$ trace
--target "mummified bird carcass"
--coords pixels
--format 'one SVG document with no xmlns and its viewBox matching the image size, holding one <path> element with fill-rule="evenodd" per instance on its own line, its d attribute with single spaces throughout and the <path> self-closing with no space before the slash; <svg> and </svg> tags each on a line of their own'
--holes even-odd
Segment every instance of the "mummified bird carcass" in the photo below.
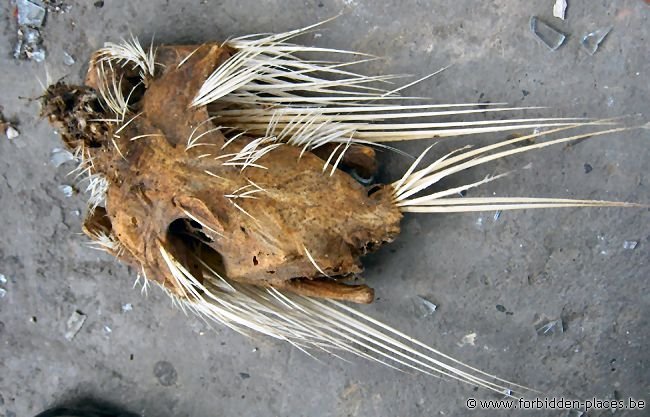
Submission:
<svg viewBox="0 0 650 417">
<path fill-rule="evenodd" d="M 343 350 L 393 366 L 445 376 L 511 395 L 524 388 L 497 378 L 459 362 L 359 312 L 343 302 L 370 303 L 374 298 L 371 287 L 353 282 L 362 271 L 360 257 L 397 237 L 404 212 L 439 213 L 569 207 L 634 206 L 628 203 L 548 198 L 462 197 L 462 192 L 503 177 L 498 175 L 456 188 L 431 191 L 431 187 L 449 175 L 502 158 L 550 146 L 624 130 L 611 121 L 589 121 L 561 118 L 510 118 L 495 120 L 440 121 L 447 116 L 514 113 L 522 108 L 471 104 L 410 104 L 396 91 L 376 87 L 393 76 L 364 76 L 351 71 L 350 66 L 368 59 L 337 62 L 304 57 L 313 55 L 354 56 L 352 52 L 302 46 L 291 41 L 314 26 L 282 34 L 246 36 L 222 43 L 144 47 L 134 38 L 119 44 L 109 43 L 92 56 L 84 86 L 53 84 L 42 98 L 43 111 L 79 160 L 78 174 L 87 180 L 90 197 L 84 232 L 99 246 L 140 271 L 141 276 L 162 286 L 181 306 L 240 331 L 257 331 L 289 342 L 300 349 Z M 393 142 L 496 132 L 534 131 L 477 149 L 466 147 L 424 163 L 431 146 L 394 183 L 365 185 L 359 179 L 372 177 L 376 170 L 375 148 L 391 148 Z"/>
</svg>

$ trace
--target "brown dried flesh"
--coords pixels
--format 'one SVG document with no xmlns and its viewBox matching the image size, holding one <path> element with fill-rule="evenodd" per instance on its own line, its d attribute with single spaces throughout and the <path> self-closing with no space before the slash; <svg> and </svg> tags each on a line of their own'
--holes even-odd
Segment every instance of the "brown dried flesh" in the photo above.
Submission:
<svg viewBox="0 0 650 417">
<path fill-rule="evenodd" d="M 372 301 L 373 290 L 364 285 L 348 285 L 342 282 L 363 272 L 359 257 L 393 239 L 399 233 L 400 211 L 392 202 L 391 187 L 381 187 L 371 194 L 343 170 L 337 169 L 332 176 L 322 172 L 325 154 L 306 153 L 300 157 L 300 149 L 284 144 L 257 161 L 266 168 L 226 166 L 218 156 L 239 151 L 254 138 L 243 136 L 222 149 L 226 139 L 220 131 L 207 132 L 215 127 L 205 107 L 192 107 L 191 102 L 206 78 L 229 57 L 230 51 L 215 44 L 202 45 L 182 66 L 177 66 L 196 46 L 162 46 L 156 53 L 157 73 L 137 94 L 124 123 L 93 121 L 115 117 L 101 106 L 97 93 L 101 80 L 96 76 L 96 56 L 91 63 L 85 86 L 70 86 L 60 83 L 50 87 L 43 100 L 43 112 L 60 131 L 64 141 L 72 150 L 82 146 L 85 158 L 92 158 L 93 172 L 102 174 L 109 184 L 104 207 L 89 215 L 84 229 L 91 238 L 100 230 L 117 240 L 123 250 L 113 254 L 144 271 L 147 277 L 182 295 L 159 250 L 161 245 L 195 276 L 201 277 L 201 268 L 197 256 L 231 280 L 243 283 L 284 289 L 306 295 L 368 303 Z M 343 164 L 367 177 L 377 171 L 374 153 L 370 148 L 355 147 L 343 158 Z M 266 191 L 255 194 L 256 199 L 228 198 L 234 191 L 253 183 Z M 133 87 L 132 72 L 115 67 L 127 89 Z M 200 145 L 186 150 L 187 138 L 204 134 Z"/>
</svg>

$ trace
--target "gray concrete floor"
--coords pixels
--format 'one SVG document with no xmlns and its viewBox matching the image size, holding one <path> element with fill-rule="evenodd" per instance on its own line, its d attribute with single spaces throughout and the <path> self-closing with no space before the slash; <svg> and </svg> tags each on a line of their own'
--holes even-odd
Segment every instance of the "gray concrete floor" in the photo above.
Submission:
<svg viewBox="0 0 650 417">
<path fill-rule="evenodd" d="M 71 1 L 69 14 L 50 14 L 43 32 L 48 53 L 46 65 L 12 60 L 10 56 L 15 37 L 12 7 L 5 1 L 1 7 L 0 67 L 4 116 L 18 121 L 21 136 L 15 140 L 0 139 L 0 237 L 0 272 L 8 278 L 5 297 L 0 299 L 0 416 L 30 416 L 54 404 L 85 396 L 111 401 L 148 416 L 254 415 L 258 416 L 469 415 L 464 403 L 468 396 L 491 397 L 464 385 L 395 371 L 361 360 L 349 364 L 327 356 L 320 363 L 286 345 L 264 338 L 245 338 L 225 329 L 209 329 L 199 320 L 171 307 L 170 299 L 155 289 L 146 298 L 132 288 L 135 272 L 86 246 L 75 210 L 83 210 L 83 197 L 65 198 L 56 186 L 67 182 L 68 165 L 55 170 L 48 162 L 51 149 L 60 145 L 58 137 L 38 114 L 39 83 L 48 71 L 51 79 L 81 80 L 89 54 L 105 42 L 132 34 L 162 42 L 195 42 L 254 32 L 282 31 L 317 22 L 347 8 L 348 12 L 322 31 L 323 37 L 306 36 L 304 42 L 376 53 L 387 58 L 365 66 L 368 73 L 409 73 L 421 76 L 453 62 L 453 68 L 410 91 L 443 102 L 494 101 L 528 106 L 543 105 L 551 109 L 530 111 L 528 115 L 586 115 L 604 117 L 645 113 L 640 119 L 647 121 L 650 72 L 648 43 L 650 7 L 642 0 L 601 1 L 571 0 L 566 22 L 551 19 L 552 1 L 391 0 L 191 1 L 106 1 L 102 9 L 87 1 Z M 506 213 L 493 222 L 493 213 L 407 216 L 399 240 L 366 259 L 367 281 L 377 289 L 378 301 L 362 310 L 464 361 L 499 375 L 552 394 L 585 398 L 635 397 L 650 400 L 649 247 L 648 209 L 567 210 Z M 450 185 L 533 164 L 483 189 L 483 195 L 530 195 L 597 198 L 650 202 L 647 168 L 649 132 L 638 130 L 541 151 L 458 176 Z M 536 13 L 570 34 L 567 43 L 555 53 L 547 50 L 528 33 L 528 19 Z M 595 56 L 588 56 L 578 45 L 582 34 L 607 25 L 614 29 Z M 563 319 L 566 332 L 552 337 L 537 337 L 533 325 L 542 317 Z M 78 308 L 88 316 L 82 330 L 71 342 L 63 337 L 66 319 Z M 384 156 L 384 179 L 392 179 L 403 173 L 409 161 L 393 154 Z M 441 153 L 468 143 L 484 143 L 499 137 L 449 139 L 437 149 Z M 416 301 L 419 294 L 440 305 L 435 315 L 423 318 Z M 161 361 L 171 364 L 177 376 L 162 384 L 154 369 Z M 78 60 L 71 68 L 63 64 L 64 49 Z M 401 148 L 415 154 L 427 143 L 411 143 Z M 462 337 L 476 332 L 475 344 L 459 345 Z M 624 240 L 640 241 L 636 250 L 624 250 Z M 484 412 L 488 415 L 517 415 L 521 412 Z M 647 411 L 616 413 L 631 416 L 649 415 Z M 561 412 L 545 411 L 529 415 L 565 415 Z M 133 311 L 121 312 L 124 303 L 132 303 Z M 588 415 L 610 415 L 609 410 Z"/>
</svg>

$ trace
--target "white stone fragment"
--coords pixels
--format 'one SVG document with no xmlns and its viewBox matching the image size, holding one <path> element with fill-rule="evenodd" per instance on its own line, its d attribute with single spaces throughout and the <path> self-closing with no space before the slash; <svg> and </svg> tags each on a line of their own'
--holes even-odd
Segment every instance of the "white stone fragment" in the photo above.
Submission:
<svg viewBox="0 0 650 417">
<path fill-rule="evenodd" d="M 556 17 L 560 19 L 565 20 L 565 15 L 567 7 L 567 0 L 556 0 L 556 1 L 553 7 L 553 13 L 554 17 Z"/>
</svg>

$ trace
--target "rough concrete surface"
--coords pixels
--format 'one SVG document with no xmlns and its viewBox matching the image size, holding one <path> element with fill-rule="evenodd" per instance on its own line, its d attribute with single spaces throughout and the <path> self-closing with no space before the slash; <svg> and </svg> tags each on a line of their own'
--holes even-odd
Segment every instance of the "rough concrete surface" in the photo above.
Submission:
<svg viewBox="0 0 650 417">
<path fill-rule="evenodd" d="M 247 338 L 223 328 L 209 329 L 202 321 L 173 308 L 168 297 L 153 288 L 146 297 L 132 287 L 136 272 L 87 247 L 80 230 L 83 195 L 66 198 L 57 186 L 70 183 L 70 163 L 55 169 L 49 162 L 51 148 L 60 146 L 58 135 L 38 115 L 37 98 L 42 91 L 37 79 L 80 81 L 89 54 L 104 43 L 132 33 L 147 41 L 155 35 L 156 42 L 197 42 L 250 33 L 282 31 L 310 24 L 346 10 L 345 14 L 317 34 L 303 36 L 304 42 L 363 51 L 387 57 L 364 66 L 365 73 L 405 73 L 422 76 L 451 63 L 451 69 L 409 90 L 411 95 L 432 96 L 436 102 L 506 102 L 516 105 L 550 107 L 528 111 L 528 115 L 589 116 L 605 117 L 643 113 L 639 120 L 649 121 L 650 65 L 648 43 L 650 6 L 642 0 L 601 1 L 570 0 L 566 22 L 552 18 L 553 1 L 497 0 L 488 1 L 448 0 L 135 1 L 106 0 L 100 8 L 91 1 L 70 1 L 68 14 L 49 13 L 43 32 L 48 55 L 44 64 L 11 58 L 16 28 L 11 1 L 0 5 L 3 27 L 0 39 L 1 104 L 5 118 L 17 122 L 21 135 L 12 141 L 0 137 L 0 273 L 6 275 L 5 296 L 0 299 L 0 416 L 31 416 L 52 405 L 84 397 L 100 398 L 146 416 L 310 416 L 521 415 L 521 411 L 467 411 L 467 397 L 496 398 L 466 385 L 396 371 L 360 359 L 347 363 L 328 356 L 318 362 L 285 344 L 261 337 Z M 650 398 L 649 214 L 647 209 L 565 209 L 554 211 L 504 212 L 495 222 L 494 213 L 406 216 L 399 241 L 366 258 L 366 280 L 377 289 L 378 301 L 361 310 L 482 369 L 551 394 L 575 398 Z M 636 130 L 536 152 L 455 176 L 448 184 L 462 184 L 489 174 L 519 169 L 510 176 L 481 189 L 484 195 L 581 197 L 650 202 L 648 167 L 649 131 Z M 569 35 L 566 44 L 553 53 L 530 36 L 528 25 L 530 15 L 539 15 Z M 593 57 L 585 53 L 578 44 L 583 34 L 608 25 L 614 28 Z M 396 154 L 384 154 L 383 180 L 394 179 L 403 173 L 410 161 Z M 534 325 L 542 319 L 562 319 L 565 333 L 538 337 Z M 467 143 L 487 143 L 503 135 L 452 139 L 438 145 L 439 155 Z M 72 341 L 65 338 L 67 319 L 78 309 L 87 319 Z M 424 318 L 416 296 L 423 296 L 439 305 L 437 312 Z M 424 141 L 399 146 L 414 154 L 428 145 Z M 565 411 L 542 411 L 525 415 L 564 416 Z M 643 416 L 647 411 L 617 411 L 616 416 Z M 64 65 L 64 50 L 77 60 L 73 66 Z M 637 249 L 624 249 L 625 240 L 638 241 Z M 611 410 L 589 412 L 590 417 L 611 415 Z M 461 343 L 465 335 L 476 333 L 474 343 Z"/>
</svg>

